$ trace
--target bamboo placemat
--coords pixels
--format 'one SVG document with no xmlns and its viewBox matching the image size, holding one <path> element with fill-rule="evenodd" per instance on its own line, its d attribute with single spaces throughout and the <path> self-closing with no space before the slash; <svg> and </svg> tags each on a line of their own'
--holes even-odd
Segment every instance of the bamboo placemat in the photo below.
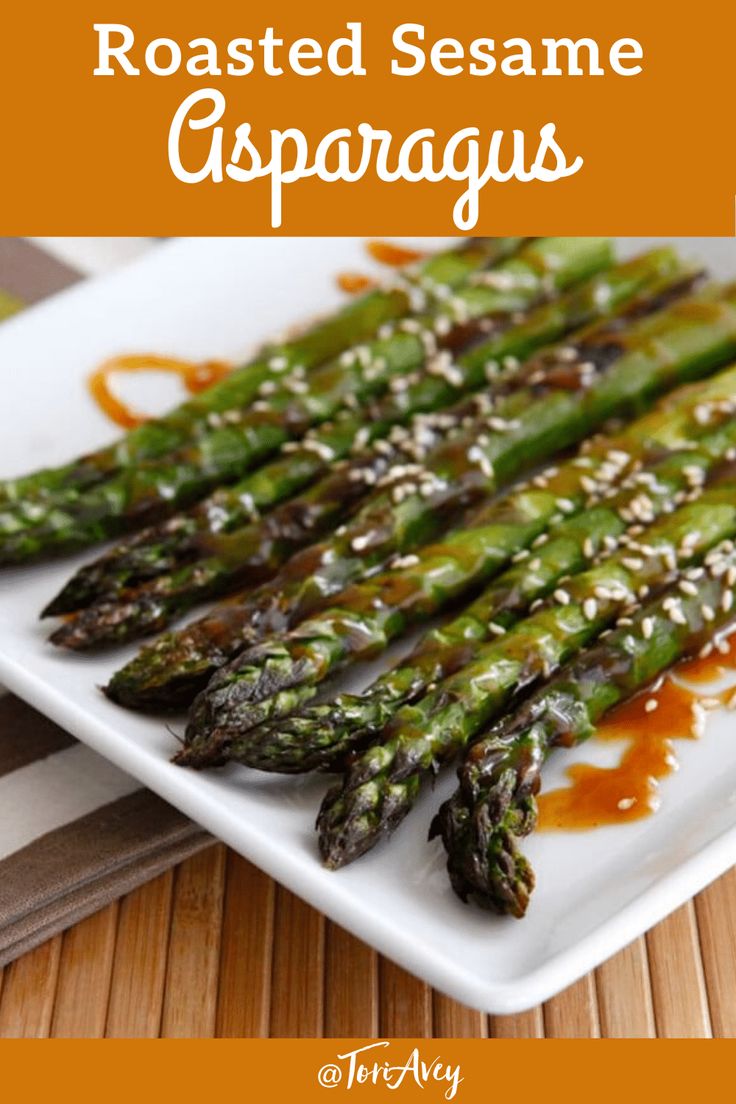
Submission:
<svg viewBox="0 0 736 1104">
<path fill-rule="evenodd" d="M 485 1016 L 439 994 L 340 929 L 223 845 L 214 845 L 12 963 L 0 975 L 0 1037 L 351 1037 L 736 1037 L 736 870 L 731 871 L 643 937 L 554 999 L 524 1014 L 504 1017 Z"/>
<path fill-rule="evenodd" d="M 314 1036 L 515 1037 L 736 1037 L 736 869 L 730 872 L 642 938 L 556 998 L 524 1015 L 491 1018 L 466 1008 L 431 989 L 331 923 L 237 855 L 218 844 L 203 851 L 20 958 L 0 972 L 0 1036 L 164 1037 Z M 70 269 L 47 258 L 42 270 L 50 286 L 38 290 L 39 272 L 28 274 L 36 299 L 68 283 Z M 93 240 L 39 240 L 72 265 L 93 248 Z M 100 242 L 105 267 L 142 243 L 104 239 Z M 18 247 L 11 239 L 0 240 L 6 263 Z"/>
</svg>

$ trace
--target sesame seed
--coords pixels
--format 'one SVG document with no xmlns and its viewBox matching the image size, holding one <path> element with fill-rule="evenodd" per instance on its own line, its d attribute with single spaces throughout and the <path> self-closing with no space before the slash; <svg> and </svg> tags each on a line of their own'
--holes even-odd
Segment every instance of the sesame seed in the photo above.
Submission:
<svg viewBox="0 0 736 1104">
<path fill-rule="evenodd" d="M 419 557 L 414 554 L 408 554 L 401 557 L 397 557 L 392 564 L 392 568 L 399 569 L 408 568 L 416 565 L 420 562 Z"/>
<path fill-rule="evenodd" d="M 632 808 L 636 801 L 635 797 L 627 797 L 619 800 L 617 804 L 618 809 L 622 811 L 626 811 L 631 808 Z"/>
<path fill-rule="evenodd" d="M 645 708 L 645 712 L 649 713 L 655 711 L 658 707 L 659 703 L 656 698 L 651 698 L 646 701 L 644 708 Z"/>
<path fill-rule="evenodd" d="M 704 734 L 707 717 L 706 710 L 696 701 L 692 706 L 693 723 L 691 730 L 692 734 L 695 738 L 699 738 Z"/>
<path fill-rule="evenodd" d="M 583 604 L 583 613 L 587 620 L 592 621 L 595 619 L 598 611 L 598 606 L 596 600 L 593 598 L 587 598 Z"/>
<path fill-rule="evenodd" d="M 652 617 L 645 617 L 642 621 L 642 632 L 644 639 L 649 640 L 653 636 L 654 623 Z"/>
</svg>

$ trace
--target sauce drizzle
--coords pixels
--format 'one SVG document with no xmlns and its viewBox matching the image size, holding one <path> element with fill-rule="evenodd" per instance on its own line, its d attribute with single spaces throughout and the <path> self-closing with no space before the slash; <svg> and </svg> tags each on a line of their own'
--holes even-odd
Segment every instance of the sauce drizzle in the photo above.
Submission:
<svg viewBox="0 0 736 1104">
<path fill-rule="evenodd" d="M 105 361 L 88 378 L 88 389 L 100 409 L 117 425 L 125 429 L 132 429 L 149 420 L 148 416 L 133 410 L 115 394 L 111 386 L 111 376 L 116 373 L 134 373 L 160 371 L 177 374 L 190 394 L 201 392 L 226 376 L 233 369 L 230 364 L 220 361 L 195 362 L 153 354 L 131 354 L 116 356 Z"/>
<path fill-rule="evenodd" d="M 415 262 L 426 256 L 426 252 L 381 241 L 371 241 L 365 244 L 366 251 L 373 260 L 385 266 L 396 268 Z M 376 280 L 364 274 L 352 272 L 339 273 L 336 279 L 337 285 L 343 291 L 349 294 L 358 294 L 373 288 L 378 284 Z"/>
<path fill-rule="evenodd" d="M 392 243 L 381 241 L 371 241 L 366 244 L 366 252 L 378 263 L 391 267 L 398 267 L 418 261 L 427 255 L 424 251 L 396 245 Z"/>
<path fill-rule="evenodd" d="M 337 284 L 340 289 L 349 294 L 357 294 L 371 289 L 376 286 L 377 281 L 367 275 L 351 272 L 345 272 L 337 275 Z"/>
<path fill-rule="evenodd" d="M 714 695 L 700 688 L 736 671 L 736 657 L 727 641 L 720 652 L 716 647 L 709 654 L 682 663 L 651 688 L 612 710 L 599 725 L 594 738 L 603 742 L 623 742 L 625 746 L 618 763 L 612 767 L 600 767 L 586 763 L 573 764 L 565 772 L 570 785 L 542 793 L 539 797 L 539 829 L 544 830 L 582 830 L 643 819 L 657 811 L 660 803 L 659 782 L 679 768 L 673 741 L 698 738 L 702 733 L 707 709 L 721 705 L 736 708 L 736 693 L 733 686 Z"/>
</svg>

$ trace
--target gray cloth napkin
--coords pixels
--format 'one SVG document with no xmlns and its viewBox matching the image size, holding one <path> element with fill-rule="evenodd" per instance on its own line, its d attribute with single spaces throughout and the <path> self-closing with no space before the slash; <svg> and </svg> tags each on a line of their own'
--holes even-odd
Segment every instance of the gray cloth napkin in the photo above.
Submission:
<svg viewBox="0 0 736 1104">
<path fill-rule="evenodd" d="M 14 696 L 0 696 L 0 966 L 209 844 L 213 840 L 205 831 Z M 34 302 L 79 280 L 79 274 L 27 240 L 0 238 L 0 289 L 11 301 Z"/>
</svg>

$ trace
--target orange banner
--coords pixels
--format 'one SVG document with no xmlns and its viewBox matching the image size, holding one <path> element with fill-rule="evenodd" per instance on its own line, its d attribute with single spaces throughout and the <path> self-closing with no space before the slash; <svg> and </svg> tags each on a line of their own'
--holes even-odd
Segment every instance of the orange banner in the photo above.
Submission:
<svg viewBox="0 0 736 1104">
<path fill-rule="evenodd" d="M 204 1101 L 294 1100 L 335 1104 L 339 1100 L 420 1100 L 425 1104 L 485 1102 L 489 1099 L 543 1100 L 549 1104 L 589 1104 L 592 1095 L 603 1104 L 624 1099 L 631 1104 L 647 1104 L 671 1092 L 673 1099 L 697 1099 L 730 1083 L 732 1050 L 729 1041 L 660 1041 L 654 1046 L 643 1040 L 549 1040 L 537 1043 L 531 1063 L 528 1040 L 395 1039 L 391 1040 L 289 1040 L 73 1041 L 6 1041 L 1 1044 L 6 1092 L 30 1101 L 53 1100 L 62 1104 L 124 1104 L 174 1100 L 178 1104 L 200 1104 Z"/>
<path fill-rule="evenodd" d="M 736 149 L 731 118 L 735 9 L 729 0 L 701 3 L 684 18 L 669 4 L 628 0 L 597 6 L 586 0 L 489 5 L 414 4 L 399 0 L 375 0 L 369 7 L 330 2 L 314 5 L 255 0 L 246 5 L 94 0 L 74 0 L 61 6 L 6 5 L 2 16 L 3 154 L 2 234 L 169 234 L 190 233 L 383 234 L 448 232 L 594 234 L 733 234 L 736 197 Z"/>
</svg>

